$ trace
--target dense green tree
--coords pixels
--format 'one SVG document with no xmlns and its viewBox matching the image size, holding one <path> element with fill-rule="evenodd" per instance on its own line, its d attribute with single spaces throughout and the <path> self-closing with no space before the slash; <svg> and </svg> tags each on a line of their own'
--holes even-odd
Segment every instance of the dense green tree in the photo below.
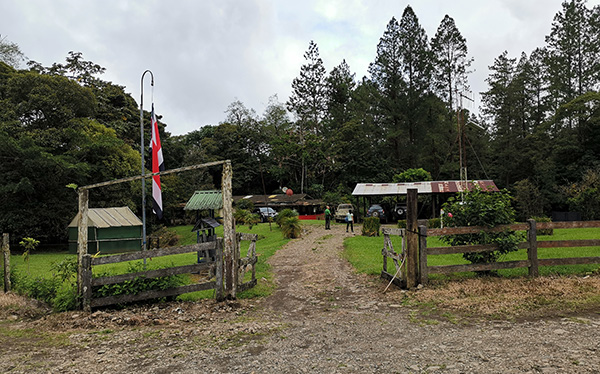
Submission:
<svg viewBox="0 0 600 374">
<path fill-rule="evenodd" d="M 462 35 L 458 29 L 453 18 L 446 14 L 431 41 L 431 50 L 433 55 L 434 77 L 434 83 L 435 89 L 441 99 L 445 101 L 450 109 L 454 107 L 455 92 L 469 91 L 468 76 L 469 68 L 474 59 L 468 57 L 468 50 L 466 40 Z"/>
<path fill-rule="evenodd" d="M 327 104 L 326 135 L 330 136 L 332 131 L 336 131 L 341 125 L 349 121 L 352 116 L 350 104 L 352 93 L 356 86 L 355 78 L 355 74 L 351 72 L 350 68 L 344 59 L 340 64 L 332 70 L 326 80 L 328 89 Z"/>
<path fill-rule="evenodd" d="M 301 169 L 300 192 L 304 192 L 305 187 L 315 181 L 324 177 L 324 168 L 322 162 L 317 156 L 322 153 L 320 146 L 323 142 L 323 121 L 325 117 L 327 108 L 327 95 L 326 70 L 320 57 L 317 44 L 312 40 L 304 57 L 306 63 L 301 66 L 300 75 L 292 81 L 292 93 L 287 102 L 287 109 L 296 116 L 296 125 L 302 149 L 301 156 Z"/>
<path fill-rule="evenodd" d="M 302 135 L 309 131 L 315 134 L 322 134 L 322 122 L 325 117 L 327 106 L 327 97 L 326 70 L 320 57 L 317 44 L 313 41 L 310 41 L 308 50 L 304 53 L 305 64 L 301 66 L 300 72 L 300 76 L 294 79 L 292 83 L 292 92 L 288 100 L 287 105 L 288 110 L 296 116 L 298 129 Z"/>
<path fill-rule="evenodd" d="M 598 42 L 600 31 L 594 23 L 592 10 L 586 8 L 586 0 L 571 0 L 563 2 L 561 11 L 555 15 L 550 34 L 546 37 L 547 49 L 547 63 L 549 70 L 549 89 L 553 103 L 552 108 L 557 109 L 559 105 L 563 104 L 593 89 L 598 87 L 598 74 L 600 70 L 600 49 Z M 572 126 L 570 119 L 565 125 Z"/>
<path fill-rule="evenodd" d="M 27 59 L 17 44 L 8 40 L 6 36 L 0 35 L 0 61 L 16 69 L 20 67 L 21 63 L 22 63 Z"/>
</svg>

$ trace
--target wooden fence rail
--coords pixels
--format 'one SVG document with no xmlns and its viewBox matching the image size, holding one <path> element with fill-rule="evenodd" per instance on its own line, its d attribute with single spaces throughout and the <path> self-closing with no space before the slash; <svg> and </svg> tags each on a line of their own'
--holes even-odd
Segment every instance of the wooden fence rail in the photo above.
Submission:
<svg viewBox="0 0 600 374">
<path fill-rule="evenodd" d="M 537 229 L 580 228 L 595 228 L 600 227 L 600 221 L 554 222 L 542 222 L 538 223 L 530 219 L 527 223 L 506 225 L 499 226 L 492 229 L 481 227 L 448 227 L 441 229 L 428 229 L 422 225 L 419 229 L 420 239 L 420 283 L 425 285 L 428 281 L 429 274 L 446 274 L 458 272 L 477 271 L 486 271 L 513 268 L 529 268 L 529 276 L 539 276 L 539 266 L 571 265 L 584 264 L 600 264 L 600 256 L 594 257 L 582 257 L 562 258 L 540 259 L 538 255 L 538 248 L 559 248 L 600 246 L 600 239 L 541 241 L 537 240 Z M 519 243 L 519 249 L 527 249 L 528 255 L 528 260 L 498 262 L 481 264 L 427 266 L 427 256 L 434 255 L 483 252 L 497 249 L 497 245 L 467 245 L 448 247 L 427 247 L 426 237 L 461 234 L 478 233 L 482 231 L 491 232 L 500 232 L 506 230 L 527 231 L 527 241 Z"/>
<path fill-rule="evenodd" d="M 210 289 L 215 289 L 217 300 L 223 296 L 223 239 L 218 238 L 217 241 L 186 246 L 154 250 L 101 257 L 93 257 L 87 253 L 83 257 L 81 270 L 83 290 L 82 299 L 83 309 L 89 312 L 94 307 L 104 306 L 178 295 L 186 293 Z M 162 290 L 147 291 L 134 294 L 129 294 L 96 298 L 92 298 L 92 289 L 99 286 L 120 283 L 140 278 L 156 278 L 180 274 L 199 273 L 204 271 L 214 274 L 214 280 Z M 93 277 L 92 272 L 93 266 L 139 260 L 146 258 L 154 258 L 192 252 L 201 253 L 201 256 L 207 261 L 188 265 L 102 277 Z M 211 261 L 209 251 L 215 251 L 215 260 Z"/>
</svg>

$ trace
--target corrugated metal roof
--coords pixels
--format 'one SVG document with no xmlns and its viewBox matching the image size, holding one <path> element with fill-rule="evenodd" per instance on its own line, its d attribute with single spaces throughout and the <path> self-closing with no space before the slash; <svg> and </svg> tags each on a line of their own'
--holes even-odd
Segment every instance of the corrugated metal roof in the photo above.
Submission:
<svg viewBox="0 0 600 374">
<path fill-rule="evenodd" d="M 111 208 L 90 208 L 88 211 L 88 226 L 100 228 L 137 226 L 142 226 L 142 221 L 127 207 L 113 207 Z M 78 227 L 78 215 L 70 223 L 69 227 Z"/>
<path fill-rule="evenodd" d="M 223 208 L 223 201 L 222 192 L 218 190 L 210 190 L 208 191 L 196 191 L 185 205 L 184 210 L 218 210 Z"/>
<path fill-rule="evenodd" d="M 257 195 L 235 196 L 233 198 L 234 201 L 237 202 L 242 199 L 246 199 L 251 201 L 257 206 L 262 206 L 266 203 L 270 205 L 307 205 L 314 201 L 306 194 L 295 194 L 291 195 L 283 194 L 274 194 L 272 195 Z"/>
<path fill-rule="evenodd" d="M 457 181 L 433 181 L 405 183 L 373 183 L 357 184 L 352 194 L 356 196 L 381 195 L 405 195 L 408 189 L 417 189 L 419 194 L 446 193 L 455 193 L 470 190 L 476 186 L 486 191 L 499 191 L 495 184 L 492 180 L 483 180 L 481 181 L 471 181 L 467 182 Z"/>
</svg>

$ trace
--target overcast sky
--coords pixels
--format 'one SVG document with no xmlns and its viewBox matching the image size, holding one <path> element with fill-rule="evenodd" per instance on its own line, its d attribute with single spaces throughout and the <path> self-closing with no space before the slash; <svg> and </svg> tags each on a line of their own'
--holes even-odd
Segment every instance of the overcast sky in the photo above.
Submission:
<svg viewBox="0 0 600 374">
<path fill-rule="evenodd" d="M 476 104 L 469 109 L 477 111 L 479 92 L 487 89 L 485 80 L 495 57 L 508 49 L 510 57 L 517 57 L 524 51 L 529 54 L 536 47 L 543 46 L 554 16 L 561 8 L 562 0 L 418 0 L 410 2 L 402 0 L 306 0 L 300 1 L 276 0 L 0 0 L 0 35 L 17 44 L 28 58 L 48 66 L 55 62 L 63 63 L 69 51 L 83 52 L 83 58 L 105 67 L 107 71 L 101 78 L 126 87 L 139 105 L 141 75 L 147 68 L 153 72 L 155 80 L 153 94 L 148 76 L 144 81 L 144 108 L 149 109 L 152 96 L 157 114 L 162 115 L 168 131 L 174 135 L 184 134 L 206 125 L 215 125 L 224 120 L 228 105 L 238 99 L 261 116 L 270 96 L 277 94 L 280 102 L 285 102 L 290 94 L 292 80 L 298 76 L 310 41 L 315 41 L 328 72 L 345 58 L 358 80 L 366 75 L 368 66 L 375 58 L 377 44 L 392 16 L 400 19 L 405 7 L 410 4 L 431 40 L 446 13 L 452 17 L 467 42 L 470 55 L 475 58 L 470 83 Z M 600 0 L 588 0 L 588 8 L 598 4 Z"/>
</svg>

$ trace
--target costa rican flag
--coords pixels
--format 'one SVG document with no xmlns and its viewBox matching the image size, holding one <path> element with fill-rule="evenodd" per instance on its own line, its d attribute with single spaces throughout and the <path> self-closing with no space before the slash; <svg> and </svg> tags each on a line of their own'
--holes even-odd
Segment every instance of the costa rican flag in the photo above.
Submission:
<svg viewBox="0 0 600 374">
<path fill-rule="evenodd" d="M 152 135 L 150 147 L 150 152 L 152 156 L 152 173 L 157 173 L 165 170 L 162 149 L 159 135 L 158 126 L 154 110 L 154 106 L 152 103 L 151 123 L 152 131 Z M 163 210 L 160 175 L 153 175 L 152 180 L 152 196 L 153 212 L 157 215 L 158 219 L 162 219 L 163 215 Z"/>
</svg>

